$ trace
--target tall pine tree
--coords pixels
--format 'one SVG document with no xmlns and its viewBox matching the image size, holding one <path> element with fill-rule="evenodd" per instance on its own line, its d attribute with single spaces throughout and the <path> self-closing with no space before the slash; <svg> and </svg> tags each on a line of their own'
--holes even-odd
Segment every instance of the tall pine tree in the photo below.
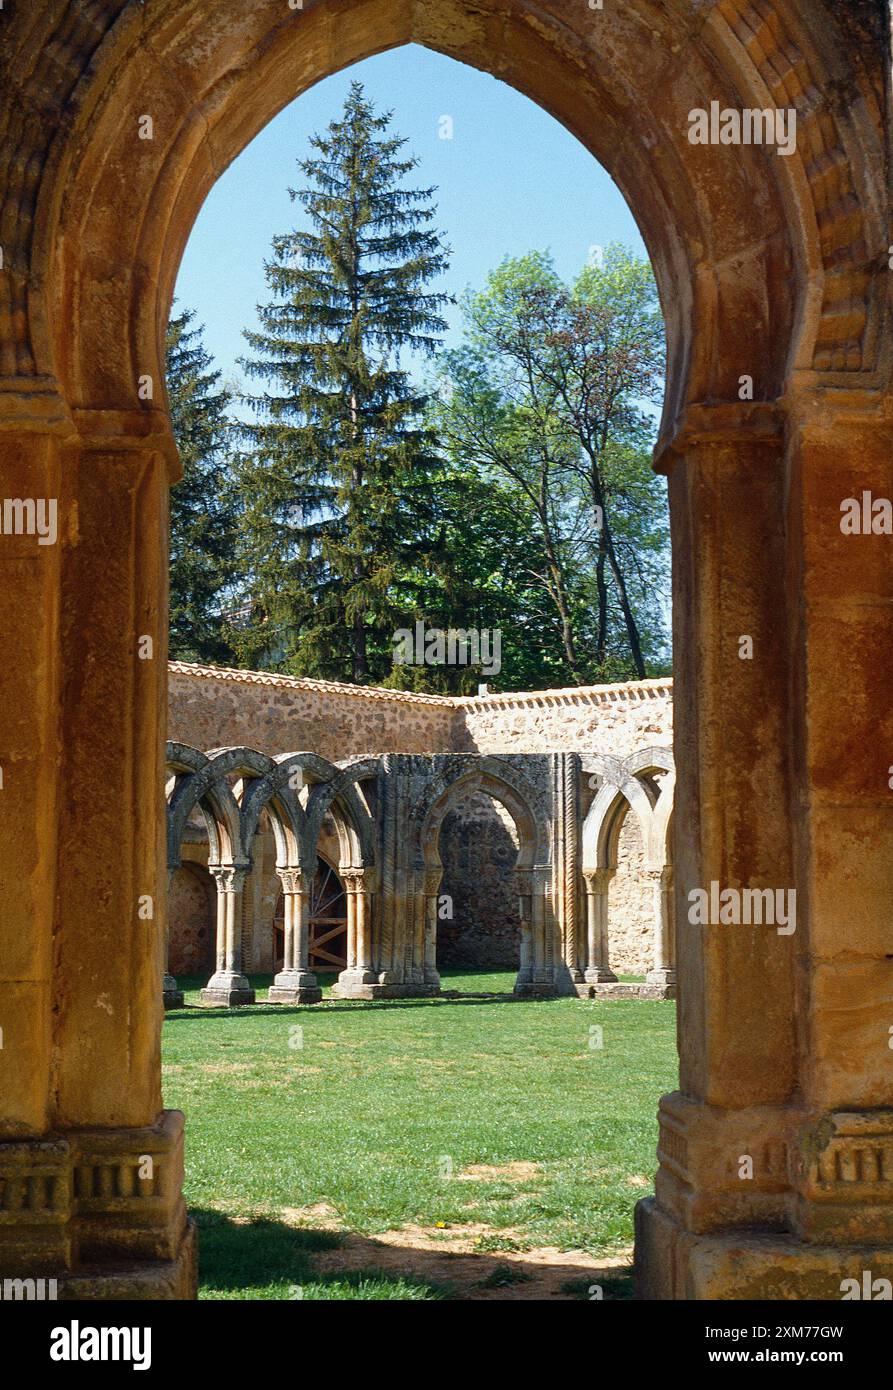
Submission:
<svg viewBox="0 0 893 1390">
<path fill-rule="evenodd" d="M 202 329 L 192 327 L 195 311 L 187 309 L 169 322 L 166 340 L 166 382 L 173 431 L 184 471 L 182 480 L 170 491 L 170 654 L 173 659 L 224 662 L 233 660 L 222 609 L 235 583 L 235 520 L 227 454 L 232 432 L 228 417 L 231 395 L 220 387 L 220 372 L 211 370 L 212 360 L 202 344 Z"/>
<path fill-rule="evenodd" d="M 245 429 L 251 447 L 241 461 L 242 537 L 253 616 L 240 638 L 243 658 L 308 675 L 372 683 L 392 670 L 393 633 L 407 617 L 398 595 L 401 577 L 418 565 L 434 542 L 432 493 L 438 461 L 422 417 L 427 399 L 411 384 L 402 353 L 432 354 L 446 325 L 440 313 L 449 297 L 426 288 L 448 265 L 448 253 L 434 227 L 433 188 L 406 188 L 403 182 L 419 161 L 401 154 L 407 141 L 388 133 L 392 113 L 377 114 L 357 82 L 352 84 L 340 119 L 311 140 L 312 156 L 298 163 L 307 185 L 290 196 L 304 207 L 308 226 L 275 238 L 265 274 L 274 299 L 258 309 L 262 330 L 245 333 L 252 355 L 241 364 L 249 376 L 266 383 L 265 394 L 248 398 L 256 420 Z"/>
</svg>

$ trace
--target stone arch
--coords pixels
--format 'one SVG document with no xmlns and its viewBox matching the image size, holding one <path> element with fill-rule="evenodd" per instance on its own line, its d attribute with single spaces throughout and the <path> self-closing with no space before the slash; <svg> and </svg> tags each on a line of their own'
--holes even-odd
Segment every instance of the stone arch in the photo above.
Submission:
<svg viewBox="0 0 893 1390">
<path fill-rule="evenodd" d="M 200 203 L 222 169 L 273 114 L 313 81 L 370 53 L 413 40 L 504 77 L 562 121 L 610 171 L 634 208 L 654 262 L 668 325 L 668 386 L 657 464 L 668 474 L 674 551 L 678 781 L 677 896 L 715 879 L 799 885 L 807 909 L 798 945 L 742 935 L 706 942 L 680 919 L 680 1093 L 662 1102 L 660 1200 L 642 1206 L 637 1251 L 645 1297 L 748 1297 L 783 1264 L 792 1272 L 777 1297 L 831 1296 L 842 1253 L 879 1226 L 859 1219 L 858 1193 L 827 1192 L 819 1173 L 851 1170 L 862 1107 L 881 1137 L 891 1097 L 885 1050 L 851 1045 L 852 997 L 870 1029 L 888 1016 L 886 943 L 866 925 L 856 961 L 840 961 L 841 928 L 889 920 L 890 883 L 855 855 L 843 887 L 833 868 L 840 837 L 893 851 L 885 752 L 876 726 L 893 674 L 889 566 L 864 550 L 854 564 L 834 514 L 839 497 L 888 490 L 891 434 L 889 34 L 884 5 L 864 0 L 634 0 L 596 12 L 541 0 L 317 0 L 294 12 L 277 0 L 217 3 L 33 0 L 4 19 L 0 156 L 4 269 L 0 282 L 0 445 L 25 496 L 59 492 L 60 544 L 23 568 L 5 620 L 15 641 L 23 612 L 34 615 L 24 658 L 4 674 L 6 707 L 31 712 L 12 732 L 8 763 L 34 770 L 7 853 L 14 892 L 3 924 L 24 970 L 13 979 L 15 1031 L 8 1053 L 29 1059 L 8 1091 L 6 1136 L 35 1145 L 47 1134 L 77 1135 L 102 1129 L 106 1145 L 168 1154 L 175 1172 L 183 1134 L 176 1116 L 159 1121 L 158 1008 L 151 984 L 161 964 L 161 932 L 149 940 L 132 907 L 162 876 L 163 662 L 135 659 L 136 637 L 149 635 L 163 655 L 166 486 L 179 473 L 163 401 L 140 401 L 139 376 L 161 379 L 161 340 L 179 256 Z M 716 99 L 727 106 L 794 104 L 801 115 L 797 155 L 688 145 L 686 112 Z M 193 1289 L 192 1243 L 175 1181 L 160 1203 L 144 1286 L 170 1294 Z M 713 1170 L 720 1123 L 725 1151 L 785 1132 L 786 1164 L 765 1163 L 746 1193 Z M 729 633 L 764 633 L 762 666 L 736 660 Z M 127 1232 L 108 1241 L 107 1288 L 132 1247 Z M 133 127 L 142 110 L 156 113 L 156 139 L 136 148 Z M 746 1249 L 737 1232 L 758 1223 L 772 1234 Z M 66 1241 L 59 1271 L 77 1274 L 77 1242 Z M 102 869 L 103 849 L 117 837 L 122 849 L 113 873 Z M 840 756 L 839 707 L 849 709 L 847 754 Z M 754 375 L 754 401 L 738 399 L 741 372 Z M 808 1261 L 802 1249 L 820 1235 L 828 1255 Z M 22 874 L 22 856 L 55 872 Z M 98 986 L 120 1008 L 96 1011 Z M 80 1213 L 70 1204 L 59 1219 L 73 1230 Z"/>
<path fill-rule="evenodd" d="M 583 773 L 596 788 L 596 795 L 584 819 L 582 831 L 582 869 L 608 869 L 615 867 L 617 834 L 628 809 L 636 816 L 645 845 L 650 846 L 654 837 L 653 830 L 654 810 L 646 788 L 626 762 L 609 755 L 598 755 L 583 758 Z"/>
<path fill-rule="evenodd" d="M 288 757 L 279 762 L 255 749 L 244 747 L 214 749 L 208 754 L 209 764 L 208 772 L 221 782 L 233 776 L 238 779 L 234 793 L 239 809 L 240 840 L 245 866 L 250 868 L 252 839 L 257 831 L 262 812 L 267 812 L 276 842 L 277 864 L 283 868 L 297 868 L 301 866 L 305 820 L 304 812 L 289 784 L 295 765 Z"/>
<path fill-rule="evenodd" d="M 7 167 L 7 178 L 25 215 L 16 226 L 13 279 L 4 306 L 16 371 L 58 380 L 65 398 L 83 409 L 139 407 L 134 384 L 144 372 L 162 378 L 160 344 L 177 264 L 198 208 L 222 169 L 279 110 L 317 79 L 376 52 L 414 41 L 497 75 L 542 105 L 571 130 L 615 178 L 639 218 L 661 285 L 669 332 L 668 434 L 685 401 L 735 399 L 738 381 L 723 360 L 724 333 L 745 323 L 769 351 L 755 360 L 759 401 L 776 398 L 791 366 L 833 371 L 870 370 L 877 362 L 877 328 L 883 299 L 870 263 L 885 247 L 882 210 L 858 172 L 877 143 L 877 109 L 882 96 L 869 71 L 847 54 L 825 0 L 811 0 L 810 24 L 799 0 L 774 4 L 770 19 L 758 0 L 725 0 L 706 11 L 686 0 L 659 7 L 645 0 L 601 12 L 554 10 L 549 4 L 407 0 L 317 0 L 294 12 L 275 0 L 250 6 L 223 0 L 212 17 L 168 0 L 122 13 L 110 0 L 93 6 L 91 21 L 59 28 L 58 5 L 44 3 L 29 26 L 13 26 L 9 72 L 28 72 L 42 87 L 44 121 L 30 134 L 31 156 Z M 793 105 L 802 113 L 801 147 L 791 159 L 766 159 L 763 150 L 742 150 L 733 170 L 714 148 L 691 150 L 687 111 L 709 94 L 730 106 Z M 118 264 L 122 273 L 97 296 L 88 269 L 70 247 L 91 246 L 94 265 Z M 108 339 L 128 351 L 98 351 L 90 327 L 102 303 Z M 56 331 L 55 304 L 67 304 L 76 335 L 68 343 Z M 844 76 L 857 87 L 859 100 L 835 104 L 829 93 Z M 762 297 L 753 291 L 753 267 L 777 280 L 778 294 Z M 685 96 L 665 79 L 685 50 Z M 154 115 L 153 139 L 138 143 L 136 121 L 140 113 Z M 137 212 L 124 230 L 102 214 L 123 205 Z M 39 291 L 27 292 L 28 270 L 37 262 L 46 267 Z M 20 183 L 37 166 L 42 171 L 35 192 Z M 20 151 L 23 131 L 16 127 L 7 149 Z M 843 299 L 855 306 L 844 323 L 838 307 Z"/>
<path fill-rule="evenodd" d="M 187 821 L 197 807 L 201 810 L 208 834 L 211 861 L 233 863 L 242 859 L 242 841 L 239 806 L 229 786 L 212 766 L 211 758 L 198 750 L 182 743 L 168 742 L 166 749 L 166 765 L 171 777 L 167 793 L 167 860 L 169 873 L 180 865 L 180 848 Z"/>
<path fill-rule="evenodd" d="M 671 750 L 649 746 L 620 759 L 607 755 L 583 758 L 583 771 L 597 790 L 582 827 L 582 870 L 587 906 L 584 979 L 591 986 L 612 985 L 617 981 L 611 965 L 612 941 L 612 894 L 619 863 L 619 842 L 630 815 L 635 817 L 643 852 L 640 889 L 647 895 L 647 909 L 651 917 L 651 946 L 645 984 L 671 993 L 676 981 L 670 964 L 675 959 L 674 914 L 670 900 L 673 882 L 666 854 L 668 820 L 672 812 L 676 765 Z M 640 903 L 635 912 L 644 911 Z"/>
<path fill-rule="evenodd" d="M 169 775 L 166 794 L 167 862 L 167 888 L 181 864 L 181 848 L 187 822 L 197 807 L 201 811 L 208 837 L 209 853 L 209 871 L 213 874 L 217 865 L 217 893 L 225 881 L 236 881 L 248 862 L 244 854 L 240 807 L 229 784 L 211 757 L 188 745 L 169 741 L 166 747 L 166 765 Z M 166 1008 L 182 1006 L 184 1000 L 169 966 L 170 930 L 165 907 L 163 938 L 162 998 Z M 218 935 L 220 931 L 220 905 L 218 901 Z"/>
<path fill-rule="evenodd" d="M 500 759 L 493 757 L 469 760 L 460 755 L 436 773 L 410 816 L 415 832 L 413 849 L 419 864 L 430 870 L 440 868 L 437 846 L 439 828 L 452 800 L 462 791 L 479 790 L 491 796 L 505 807 L 515 823 L 519 839 L 518 870 L 529 870 L 548 863 L 550 857 L 548 824 L 537 800 L 535 789 L 522 776 Z"/>
<path fill-rule="evenodd" d="M 329 764 L 323 759 L 316 760 L 321 770 L 325 764 L 325 775 L 311 788 L 307 803 L 306 836 L 308 850 L 315 850 L 323 820 L 327 812 L 334 815 L 341 851 L 340 868 L 372 869 L 376 862 L 375 828 L 369 807 L 360 790 L 362 781 L 377 778 L 380 765 L 378 758 L 352 760 L 344 766 Z"/>
<path fill-rule="evenodd" d="M 268 997 L 278 1003 L 314 1003 L 321 999 L 321 991 L 309 961 L 310 904 L 318 861 L 318 843 L 325 815 L 332 814 L 339 841 L 339 876 L 347 895 L 347 963 L 339 978 L 339 986 L 349 991 L 355 986 L 363 989 L 375 978 L 371 966 L 374 930 L 375 890 L 375 829 L 367 802 L 358 790 L 361 780 L 377 776 L 378 766 L 376 759 L 354 760 L 343 768 L 313 753 L 292 753 L 278 758 L 273 783 L 285 788 L 294 769 L 301 769 L 303 802 L 291 791 L 295 810 L 299 815 L 299 855 L 294 864 L 280 873 L 285 899 L 284 960 L 282 970 L 277 974 Z"/>
<path fill-rule="evenodd" d="M 519 892 L 520 928 L 520 964 L 515 986 L 517 994 L 546 994 L 554 991 L 556 970 L 561 971 L 561 941 L 551 902 L 551 850 L 548 822 L 533 786 L 514 768 L 498 757 L 469 758 L 458 755 L 437 770 L 409 817 L 414 837 L 411 851 L 418 865 L 419 893 L 424 893 L 428 969 L 436 972 L 436 940 L 437 906 L 442 874 L 439 847 L 440 828 L 449 809 L 464 792 L 480 791 L 502 804 L 514 823 L 519 842 L 515 871 Z"/>
</svg>

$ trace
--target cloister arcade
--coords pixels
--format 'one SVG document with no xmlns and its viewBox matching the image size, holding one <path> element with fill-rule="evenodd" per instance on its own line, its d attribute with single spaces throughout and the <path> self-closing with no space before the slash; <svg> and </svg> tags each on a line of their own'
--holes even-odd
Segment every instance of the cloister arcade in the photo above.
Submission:
<svg viewBox="0 0 893 1390">
<path fill-rule="evenodd" d="M 243 957 L 241 896 L 255 865 L 255 843 L 262 816 L 268 816 L 276 847 L 275 869 L 281 886 L 283 959 L 268 997 L 276 1003 L 314 1003 L 322 994 L 310 961 L 313 886 L 322 863 L 336 875 L 331 892 L 346 897 L 346 959 L 334 989 L 341 998 L 367 998 L 432 994 L 441 987 L 436 955 L 438 913 L 442 884 L 440 830 L 450 809 L 469 789 L 486 793 L 506 809 L 517 833 L 518 853 L 514 870 L 521 928 L 516 994 L 643 995 L 659 997 L 675 993 L 669 839 L 674 773 L 670 750 L 650 748 L 628 758 L 570 754 L 473 755 L 385 755 L 333 764 L 313 754 L 291 753 L 272 758 L 248 748 L 215 750 L 206 754 L 182 744 L 167 745 L 168 877 L 181 868 L 183 837 L 191 815 L 200 812 L 207 830 L 208 868 L 216 887 L 215 969 L 200 997 L 209 1006 L 254 1003 Z M 643 869 L 653 899 L 653 964 L 644 986 L 619 986 L 610 965 L 609 882 L 617 867 L 617 831 L 626 812 L 636 816 L 646 853 Z M 320 856 L 320 837 L 326 817 L 338 841 L 337 863 Z M 184 1002 L 165 958 L 163 990 L 168 1008 Z"/>
</svg>

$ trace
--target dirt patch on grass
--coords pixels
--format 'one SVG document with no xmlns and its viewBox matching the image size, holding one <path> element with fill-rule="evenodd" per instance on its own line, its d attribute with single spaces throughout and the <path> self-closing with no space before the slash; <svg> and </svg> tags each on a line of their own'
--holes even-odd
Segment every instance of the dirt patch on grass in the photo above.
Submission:
<svg viewBox="0 0 893 1390">
<path fill-rule="evenodd" d="M 540 1174 L 540 1166 L 537 1162 L 523 1161 L 515 1161 L 499 1165 L 477 1164 L 467 1165 L 462 1172 L 456 1175 L 456 1180 L 465 1181 L 496 1181 L 501 1179 L 518 1182 L 528 1180 Z"/>
<path fill-rule="evenodd" d="M 429 1058 L 419 1058 L 403 1056 L 389 1057 L 387 1061 L 388 1065 L 394 1066 L 415 1068 L 419 1066 L 426 1068 L 453 1068 L 459 1065 L 459 1061 L 455 1059 Z"/>
<path fill-rule="evenodd" d="M 545 1247 L 521 1251 L 505 1250 L 481 1251 L 474 1248 L 483 1237 L 509 1241 L 520 1234 L 476 1222 L 442 1228 L 411 1225 L 371 1237 L 349 1233 L 339 1248 L 314 1255 L 315 1270 L 327 1275 L 374 1269 L 408 1280 L 449 1287 L 456 1299 L 478 1301 L 575 1301 L 581 1297 L 578 1289 L 605 1284 L 604 1298 L 610 1298 L 611 1282 L 631 1271 L 631 1249 L 608 1257 L 595 1257 L 580 1251 Z M 575 1285 L 577 1291 L 569 1290 L 566 1285 Z"/>
<path fill-rule="evenodd" d="M 291 1226 L 333 1231 L 340 1231 L 344 1229 L 343 1221 L 336 1208 L 322 1201 L 304 1207 L 279 1209 L 278 1217 L 284 1223 Z"/>
</svg>

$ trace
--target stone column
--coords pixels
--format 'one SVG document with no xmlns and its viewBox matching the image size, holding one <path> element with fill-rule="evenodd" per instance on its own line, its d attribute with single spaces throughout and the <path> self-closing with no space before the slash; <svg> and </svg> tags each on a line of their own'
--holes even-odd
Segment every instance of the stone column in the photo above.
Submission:
<svg viewBox="0 0 893 1390">
<path fill-rule="evenodd" d="M 515 993 L 530 996 L 547 997 L 556 993 L 555 974 L 555 959 L 560 961 L 560 968 L 564 971 L 564 963 L 560 948 L 560 940 L 552 908 L 550 893 L 552 875 L 551 866 L 539 865 L 527 872 L 530 895 L 530 921 L 529 936 L 524 929 L 524 919 L 522 915 L 521 967 L 514 987 Z"/>
<path fill-rule="evenodd" d="M 170 893 L 176 868 L 168 870 L 168 898 L 165 914 L 163 944 L 163 959 L 162 990 L 163 1004 L 165 1009 L 182 1007 L 184 1003 L 184 994 L 178 987 L 176 979 L 169 973 L 170 941 L 170 921 L 169 917 Z"/>
<path fill-rule="evenodd" d="M 577 753 L 558 753 L 550 755 L 551 829 L 553 873 L 552 878 L 552 900 L 561 943 L 561 959 L 554 962 L 555 983 L 562 993 L 570 993 L 583 981 L 580 912 L 580 791 L 581 759 Z"/>
<path fill-rule="evenodd" d="M 661 1098 L 655 1197 L 636 1206 L 636 1260 L 641 1298 L 706 1300 L 840 1298 L 841 1279 L 860 1267 L 889 1278 L 893 1251 L 878 1248 L 891 1199 L 868 1182 L 827 1181 L 837 1164 L 836 1135 L 853 1155 L 873 1123 L 855 1107 L 890 1104 L 889 1054 L 876 1066 L 872 1099 L 865 1084 L 864 1052 L 872 1018 L 865 966 L 854 966 L 849 999 L 843 996 L 855 923 L 881 920 L 881 912 L 861 915 L 853 891 L 859 875 L 875 881 L 877 860 L 867 833 L 842 840 L 847 822 L 828 823 L 824 844 L 811 817 L 832 787 L 853 807 L 856 790 L 848 787 L 849 751 L 875 749 L 877 711 L 886 700 L 870 671 L 889 668 L 891 606 L 875 613 L 877 646 L 859 624 L 870 621 L 853 583 L 854 552 L 835 549 L 842 478 L 869 468 L 889 486 L 891 449 L 867 456 L 862 445 L 841 441 L 799 467 L 784 445 L 792 430 L 775 406 L 692 408 L 687 432 L 659 461 L 669 474 L 673 552 L 676 956 L 681 984 L 678 1007 L 680 1090 Z M 782 935 L 773 924 L 725 925 L 693 907 L 714 889 L 800 891 L 797 931 Z M 838 1130 L 829 1097 L 810 1091 L 820 1054 L 808 1031 L 834 997 L 840 997 L 838 1040 L 819 1065 L 846 1075 L 835 1099 L 844 1119 Z M 839 929 L 827 941 L 830 970 L 822 999 L 813 887 L 821 893 Z M 834 1190 L 850 1193 L 853 1206 L 832 1237 L 807 1223 Z M 818 646 L 834 650 L 820 675 L 805 657 L 804 622 Z M 825 741 L 822 770 L 807 765 L 806 748 Z M 797 1188 L 805 1195 L 810 1172 L 816 1175 L 797 1231 Z M 817 601 L 817 576 L 823 575 L 830 609 Z M 877 992 L 875 1026 L 890 1012 Z M 804 870 L 809 858 L 818 870 L 812 885 Z M 876 1247 L 869 1255 L 854 1248 L 860 1239 Z"/>
<path fill-rule="evenodd" d="M 206 987 L 202 989 L 200 997 L 203 1004 L 233 1006 L 255 1003 L 255 993 L 242 970 L 242 949 L 240 913 L 241 897 L 248 865 L 237 866 L 209 865 L 209 870 L 217 882 L 217 904 L 216 970 Z"/>
<path fill-rule="evenodd" d="M 0 468 L 6 497 L 52 501 L 57 507 L 56 543 L 39 546 L 34 535 L 6 534 L 0 543 L 0 624 L 6 648 L 17 655 L 2 666 L 3 747 L 0 762 L 0 877 L 4 883 L 0 930 L 0 1092 L 0 1206 L 0 1275 L 57 1278 L 59 1299 L 187 1298 L 195 1295 L 195 1235 L 182 1202 L 183 1116 L 162 1110 L 159 1058 L 167 861 L 164 831 L 164 725 L 167 694 L 167 494 L 179 462 L 163 453 L 170 426 L 159 416 L 156 436 L 147 413 L 79 411 L 80 432 L 46 378 L 34 377 L 24 398 L 0 391 Z M 100 1171 L 112 1176 L 112 1191 L 95 1180 Z"/>
<path fill-rule="evenodd" d="M 424 966 L 423 976 L 424 984 L 433 992 L 439 992 L 441 983 L 437 965 L 437 937 L 439 894 L 442 878 L 442 870 L 425 871 L 424 882 Z"/>
<path fill-rule="evenodd" d="M 319 1002 L 323 994 L 316 976 L 309 968 L 309 890 L 306 873 L 301 869 L 276 867 L 282 888 L 285 914 L 284 927 L 284 952 L 283 969 L 276 975 L 268 993 L 269 1002 L 289 1004 L 307 1004 Z"/>
<path fill-rule="evenodd" d="M 532 897 L 533 887 L 531 870 L 516 870 L 519 895 L 518 902 L 520 929 L 520 944 L 519 967 L 513 992 L 524 995 L 533 983 Z"/>
<path fill-rule="evenodd" d="M 799 1074 L 801 1105 L 793 1137 L 793 1228 L 804 1242 L 830 1251 L 822 1262 L 826 1285 L 838 1292 L 844 1258 L 849 1276 L 893 1279 L 893 811 L 893 541 L 888 520 L 893 494 L 893 426 L 889 389 L 884 412 L 869 393 L 857 404 L 833 408 L 823 392 L 805 393 L 796 403 L 790 453 L 793 525 L 803 548 L 790 559 L 789 582 L 802 599 L 795 612 L 798 670 L 809 708 L 799 708 L 791 734 L 797 792 L 795 856 L 797 962 L 801 1064 Z"/>
<path fill-rule="evenodd" d="M 645 870 L 652 887 L 654 922 L 654 964 L 646 976 L 646 985 L 665 991 L 665 997 L 673 997 L 675 993 L 676 977 L 672 924 L 673 902 L 673 868 L 666 865 L 662 870 Z"/>
<path fill-rule="evenodd" d="M 586 899 L 586 965 L 583 978 L 587 984 L 614 983 L 618 980 L 609 964 L 608 900 L 609 883 L 615 871 L 607 868 L 583 869 Z"/>
<path fill-rule="evenodd" d="M 379 977 L 372 967 L 373 951 L 372 931 L 373 927 L 372 905 L 373 871 L 361 868 L 348 868 L 337 871 L 347 897 L 348 925 L 347 966 L 339 975 L 333 992 L 340 998 L 375 998 Z"/>
</svg>

